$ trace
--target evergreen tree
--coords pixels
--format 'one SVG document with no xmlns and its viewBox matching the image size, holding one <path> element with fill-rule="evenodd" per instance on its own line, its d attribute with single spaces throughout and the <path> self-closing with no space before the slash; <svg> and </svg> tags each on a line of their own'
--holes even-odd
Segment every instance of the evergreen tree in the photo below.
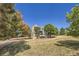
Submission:
<svg viewBox="0 0 79 59">
<path fill-rule="evenodd" d="M 65 30 L 66 29 L 62 28 L 60 30 L 60 35 L 65 35 L 66 33 L 65 34 Z"/>
<path fill-rule="evenodd" d="M 73 7 L 70 12 L 66 14 L 67 21 L 71 22 L 70 23 L 70 26 L 68 30 L 69 30 L 68 34 L 72 35 L 77 36 L 79 35 L 79 6 L 77 5 Z"/>
<path fill-rule="evenodd" d="M 51 37 L 51 35 L 56 35 L 58 33 L 58 29 L 53 26 L 55 25 L 49 24 L 48 24 L 44 26 L 44 30 L 45 32 L 48 37 Z"/>
<path fill-rule="evenodd" d="M 40 32 L 40 27 L 34 27 L 35 35 L 38 39 L 39 38 Z"/>
<path fill-rule="evenodd" d="M 18 32 L 20 32 L 22 27 L 20 26 L 24 23 L 20 12 L 15 9 L 15 4 L 9 3 L 2 3 L 4 4 L 0 4 L 0 38 L 3 39 L 1 38 L 5 39 L 9 38 L 18 37 Z M 26 26 L 24 27 L 29 27 L 25 24 Z M 26 29 L 27 31 L 27 28 Z M 25 30 L 25 32 L 26 32 L 26 31 Z"/>
</svg>

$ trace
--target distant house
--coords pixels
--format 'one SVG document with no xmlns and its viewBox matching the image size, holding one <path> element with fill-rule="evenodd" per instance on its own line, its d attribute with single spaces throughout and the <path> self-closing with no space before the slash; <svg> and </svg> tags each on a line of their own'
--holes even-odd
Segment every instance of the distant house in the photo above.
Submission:
<svg viewBox="0 0 79 59">
<path fill-rule="evenodd" d="M 40 39 L 41 38 L 45 38 L 45 36 L 46 36 L 44 31 L 44 27 L 41 27 L 37 25 L 33 25 L 32 28 L 32 38 L 34 38 L 35 40 L 36 37 L 34 29 L 34 27 L 40 27 L 39 34 Z"/>
</svg>

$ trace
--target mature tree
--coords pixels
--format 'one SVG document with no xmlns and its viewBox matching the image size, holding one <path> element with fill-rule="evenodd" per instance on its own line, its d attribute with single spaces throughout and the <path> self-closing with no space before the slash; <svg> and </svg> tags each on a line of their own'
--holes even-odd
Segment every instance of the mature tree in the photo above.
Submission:
<svg viewBox="0 0 79 59">
<path fill-rule="evenodd" d="M 58 28 L 55 28 L 55 35 L 58 35 L 59 33 Z"/>
<path fill-rule="evenodd" d="M 18 32 L 20 32 L 21 28 L 22 23 L 23 25 L 23 20 L 19 11 L 16 11 L 15 6 L 15 4 L 9 3 L 2 3 L 4 4 L 0 4 L 0 38 L 3 37 L 3 38 L 6 37 L 7 38 L 18 37 Z M 28 25 L 24 26 L 27 27 L 27 26 Z M 26 32 L 26 31 L 25 30 L 25 32 Z"/>
<path fill-rule="evenodd" d="M 79 16 L 78 18 L 79 14 L 79 6 L 77 5 L 73 7 L 69 13 L 68 12 L 66 16 L 68 21 L 72 23 L 75 21 L 79 20 Z"/>
<path fill-rule="evenodd" d="M 52 36 L 50 35 L 55 35 L 57 32 L 57 28 L 53 27 L 55 26 L 51 24 L 48 24 L 44 26 L 44 30 L 47 36 L 50 37 Z"/>
<path fill-rule="evenodd" d="M 4 16 L 8 19 L 4 19 L 7 20 L 4 22 L 7 22 L 7 26 L 8 30 L 6 34 L 8 37 L 10 36 L 11 37 L 17 37 L 18 25 L 21 21 L 22 23 L 22 19 L 20 13 L 14 9 L 15 4 L 11 4 L 10 3 L 6 4 L 2 4 L 3 8 L 2 9 L 4 13 Z M 9 35 L 7 35 L 7 34 L 8 34 Z"/>
<path fill-rule="evenodd" d="M 68 33 L 71 35 L 75 35 L 75 36 L 79 35 L 79 6 L 77 5 L 78 6 L 74 6 L 69 13 L 67 13 L 66 17 L 68 22 L 69 21 L 70 22 L 70 26 L 68 30 L 70 31 Z"/>
<path fill-rule="evenodd" d="M 65 34 L 65 30 L 66 29 L 62 28 L 60 30 L 60 35 L 65 35 L 66 33 Z"/>
<path fill-rule="evenodd" d="M 35 35 L 38 39 L 39 38 L 40 32 L 40 27 L 34 27 Z"/>
<path fill-rule="evenodd" d="M 31 35 L 31 31 L 30 27 L 26 24 L 23 23 L 21 26 L 19 31 L 21 31 L 21 36 L 26 36 L 30 37 Z"/>
<path fill-rule="evenodd" d="M 12 10 L 7 7 L 5 6 L 8 6 L 4 4 L 0 4 L 0 37 L 2 37 L 1 40 L 4 36 L 4 38 L 7 38 L 9 33 L 10 32 L 8 32 L 11 26 L 10 21 L 7 16 L 8 16 L 8 12 L 10 12 Z M 11 5 L 10 4 L 10 6 L 11 6 Z"/>
</svg>

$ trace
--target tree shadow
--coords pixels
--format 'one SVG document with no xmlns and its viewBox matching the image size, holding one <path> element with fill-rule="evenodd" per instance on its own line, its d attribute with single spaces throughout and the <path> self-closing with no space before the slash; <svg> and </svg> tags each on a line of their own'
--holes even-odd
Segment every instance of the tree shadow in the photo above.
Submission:
<svg viewBox="0 0 79 59">
<path fill-rule="evenodd" d="M 7 46 L 1 49 L 0 50 L 0 55 L 3 56 L 13 56 L 17 54 L 19 52 L 23 52 L 23 51 L 31 48 L 30 45 L 27 44 L 23 41 L 19 43 L 14 43 Z"/>
<path fill-rule="evenodd" d="M 54 44 L 58 46 L 63 46 L 71 49 L 78 50 L 79 48 L 79 41 L 73 40 L 67 40 L 63 41 L 59 41 L 56 43 Z"/>
</svg>

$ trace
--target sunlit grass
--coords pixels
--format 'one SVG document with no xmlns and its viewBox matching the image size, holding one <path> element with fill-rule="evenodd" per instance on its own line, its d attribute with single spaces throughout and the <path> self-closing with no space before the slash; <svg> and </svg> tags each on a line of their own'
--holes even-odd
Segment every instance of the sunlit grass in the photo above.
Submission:
<svg viewBox="0 0 79 59">
<path fill-rule="evenodd" d="M 79 55 L 79 47 L 78 46 L 79 46 L 79 42 L 77 42 L 78 41 L 78 38 L 75 38 L 70 36 L 58 36 L 56 38 L 51 38 L 51 39 L 36 39 L 36 40 L 29 40 L 28 44 L 31 46 L 31 48 L 27 50 L 24 51 L 16 54 L 16 55 L 47 56 L 48 55 L 48 56 L 72 56 L 72 55 Z M 55 45 L 58 44 L 58 43 L 61 44 L 61 42 L 64 42 L 61 46 Z M 68 47 L 66 46 L 65 42 L 68 44 Z M 77 50 L 74 49 L 74 47 L 76 47 L 77 48 Z M 75 46 L 75 44 L 77 44 L 77 46 Z M 72 40 L 74 43 L 72 43 Z M 69 42 L 67 42 L 69 40 Z M 60 41 L 62 41 L 60 42 Z M 74 44 L 72 45 L 72 44 Z M 60 43 L 59 42 L 60 42 Z M 74 45 L 74 46 L 73 46 Z M 71 47 L 71 48 L 70 47 Z"/>
</svg>

